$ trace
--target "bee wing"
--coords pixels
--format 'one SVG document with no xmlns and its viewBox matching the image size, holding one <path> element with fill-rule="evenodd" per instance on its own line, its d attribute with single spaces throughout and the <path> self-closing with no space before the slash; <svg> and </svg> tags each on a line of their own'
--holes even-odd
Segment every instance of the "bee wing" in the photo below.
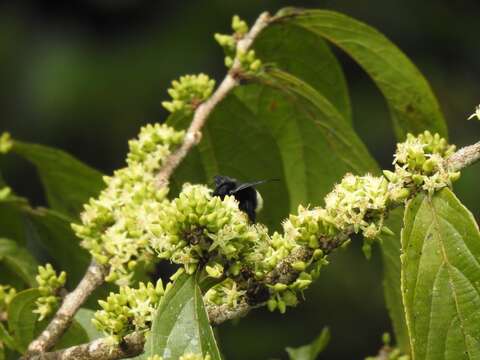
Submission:
<svg viewBox="0 0 480 360">
<path fill-rule="evenodd" d="M 264 183 L 271 181 L 279 181 L 279 179 L 266 179 L 264 180 L 257 181 L 251 182 L 243 183 L 239 185 L 230 192 L 232 194 L 233 194 L 242 190 Z"/>
</svg>

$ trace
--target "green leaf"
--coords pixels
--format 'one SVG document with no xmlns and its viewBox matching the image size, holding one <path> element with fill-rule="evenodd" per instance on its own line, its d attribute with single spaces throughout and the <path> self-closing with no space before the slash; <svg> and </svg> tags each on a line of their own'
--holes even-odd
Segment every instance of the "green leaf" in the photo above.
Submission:
<svg viewBox="0 0 480 360">
<path fill-rule="evenodd" d="M 342 14 L 325 10 L 308 10 L 304 11 L 292 11 L 280 20 L 288 26 L 298 26 L 328 40 L 343 50 L 355 60 L 369 75 L 379 88 L 386 100 L 391 113 L 394 126 L 398 139 L 404 139 L 407 132 L 418 133 L 428 129 L 445 137 L 447 136 L 447 128 L 437 100 L 428 83 L 418 69 L 408 58 L 405 54 L 382 34 L 368 25 Z"/>
<path fill-rule="evenodd" d="M 83 208 L 83 204 L 87 202 L 89 198 L 98 194 L 104 186 L 101 173 L 86 165 L 64 151 L 40 145 L 15 141 L 11 151 L 25 158 L 36 166 L 45 190 L 47 199 L 51 208 L 76 219 Z"/>
<path fill-rule="evenodd" d="M 454 359 L 480 359 L 480 232 L 472 214 L 466 209 L 449 189 L 445 188 L 431 197 L 421 194 L 409 202 L 405 213 L 404 226 L 402 233 L 401 282 L 413 359 L 429 360 Z"/>
<path fill-rule="evenodd" d="M 20 277 L 28 286 L 32 287 L 36 285 L 35 277 L 37 272 L 37 262 L 29 252 L 24 248 L 17 245 L 17 243 L 11 240 L 0 238 L 0 263 Z"/>
<path fill-rule="evenodd" d="M 400 259 L 400 247 L 401 249 L 400 237 L 403 221 L 404 207 L 400 207 L 390 212 L 385 224 L 395 235 L 382 234 L 380 236 L 382 251 L 382 256 L 384 272 L 383 279 L 384 295 L 388 311 L 393 324 L 397 345 L 403 353 L 409 354 L 409 340 L 405 317 L 405 312 L 402 300 L 400 281 L 401 276 Z"/>
<path fill-rule="evenodd" d="M 289 356 L 289 360 L 313 360 L 317 359 L 318 355 L 325 349 L 328 344 L 330 340 L 330 333 L 328 328 L 324 328 L 318 337 L 315 338 L 310 344 L 302 346 L 297 348 L 287 347 L 286 350 Z"/>
<path fill-rule="evenodd" d="M 175 282 L 173 288 L 170 289 L 162 300 L 154 318 L 150 335 L 145 346 L 145 357 L 156 354 L 166 358 L 177 359 L 182 355 L 186 353 L 202 354 L 204 356 L 209 354 L 212 360 L 219 360 L 221 358 L 204 306 L 201 293 L 196 282 L 195 276 L 189 276 L 183 273 Z"/>
<path fill-rule="evenodd" d="M 13 337 L 16 341 L 22 352 L 24 352 L 34 337 L 37 318 L 38 316 L 32 312 L 36 308 L 35 303 L 36 299 L 41 295 L 38 289 L 34 288 L 35 289 L 30 289 L 19 292 L 12 300 L 8 309 L 8 324 L 9 330 Z"/>
<path fill-rule="evenodd" d="M 46 319 L 38 323 L 38 315 L 32 312 L 36 307 L 35 302 L 40 295 L 40 291 L 36 288 L 20 291 L 12 300 L 8 309 L 8 325 L 10 333 L 15 341 L 20 352 L 25 352 L 31 341 L 38 336 L 47 325 L 51 319 Z M 56 345 L 54 349 L 60 349 L 89 341 L 88 337 L 84 329 L 74 320 L 69 328 Z"/>
<path fill-rule="evenodd" d="M 84 308 L 80 308 L 75 315 L 74 319 L 81 325 L 87 334 L 90 341 L 100 338 L 104 337 L 103 333 L 97 330 L 97 328 L 93 325 L 91 320 L 94 316 L 95 312 L 96 311 Z"/>
<path fill-rule="evenodd" d="M 9 334 L 7 330 L 3 325 L 4 324 L 0 322 L 0 343 L 2 343 L 7 347 L 13 350 L 20 351 L 20 349 L 17 343 L 13 337 Z M 0 350 L 2 350 L 2 348 L 0 345 Z"/>
<path fill-rule="evenodd" d="M 29 242 L 40 248 L 40 250 L 48 256 L 48 259 L 57 271 L 64 270 L 67 272 L 67 287 L 71 288 L 75 287 L 83 276 L 90 261 L 90 255 L 85 249 L 80 246 L 80 241 L 73 232 L 70 225 L 71 219 L 55 211 L 42 208 L 37 209 L 25 209 L 26 223 L 26 231 Z"/>
<path fill-rule="evenodd" d="M 352 116 L 347 84 L 341 66 L 325 41 L 321 40 L 318 36 L 307 30 L 284 22 L 274 22 L 259 34 L 253 45 L 258 58 L 265 64 L 273 63 L 277 67 L 305 82 L 322 95 L 335 107 L 348 122 L 352 122 Z"/>
</svg>

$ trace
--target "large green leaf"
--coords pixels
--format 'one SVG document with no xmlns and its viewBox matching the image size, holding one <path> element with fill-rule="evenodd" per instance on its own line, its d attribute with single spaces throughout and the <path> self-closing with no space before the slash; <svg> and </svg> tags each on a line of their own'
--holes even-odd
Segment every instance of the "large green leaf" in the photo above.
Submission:
<svg viewBox="0 0 480 360">
<path fill-rule="evenodd" d="M 287 347 L 286 349 L 290 360 L 316 360 L 319 354 L 325 349 L 328 344 L 330 340 L 330 333 L 328 328 L 324 328 L 320 334 L 309 344 L 297 348 Z"/>
<path fill-rule="evenodd" d="M 351 56 L 369 75 L 384 95 L 391 113 L 396 133 L 399 139 L 403 139 L 407 132 L 418 133 L 427 129 L 438 132 L 443 136 L 447 136 L 447 128 L 437 100 L 428 83 L 410 59 L 383 35 L 368 25 L 342 14 L 325 10 L 307 10 L 305 11 L 284 11 L 285 17 L 282 21 L 289 26 L 293 25 L 298 26 L 332 42 Z"/>
<path fill-rule="evenodd" d="M 14 141 L 12 151 L 33 163 L 37 169 L 45 189 L 48 202 L 51 208 L 70 216 L 76 218 L 83 208 L 83 204 L 87 202 L 90 197 L 97 195 L 104 186 L 101 173 L 86 165 L 64 151 L 40 145 Z"/>
<path fill-rule="evenodd" d="M 40 334 L 50 321 L 50 319 L 46 319 L 40 322 L 38 320 L 38 315 L 32 312 L 36 307 L 35 302 L 40 295 L 38 288 L 33 288 L 18 293 L 12 300 L 8 309 L 8 324 L 9 330 L 17 346 L 18 350 L 25 352 L 29 344 L 34 338 Z M 56 344 L 55 349 L 59 349 L 83 343 L 88 341 L 88 336 L 84 329 L 74 320 L 67 331 Z"/>
<path fill-rule="evenodd" d="M 266 64 L 273 64 L 280 69 L 293 75 L 308 84 L 322 95 L 340 112 L 344 119 L 351 123 L 351 110 L 347 84 L 341 67 L 337 59 L 330 49 L 328 45 L 315 34 L 302 28 L 282 22 L 275 22 L 261 32 L 254 43 L 254 48 L 258 57 Z"/>
<path fill-rule="evenodd" d="M 0 238 L 0 262 L 23 280 L 25 284 L 31 287 L 36 285 L 35 277 L 37 272 L 37 262 L 29 252 L 25 248 L 18 246 L 16 242 L 8 239 Z"/>
<path fill-rule="evenodd" d="M 409 345 L 408 332 L 406 326 L 404 306 L 403 307 L 400 283 L 401 276 L 400 261 L 400 251 L 401 247 L 400 238 L 401 231 L 403 224 L 404 207 L 400 207 L 390 212 L 389 216 L 385 223 L 388 228 L 392 230 L 393 235 L 381 234 L 380 238 L 382 242 L 382 256 L 384 272 L 383 281 L 385 299 L 388 311 L 392 321 L 396 339 L 397 345 L 404 353 L 409 353 Z"/>
<path fill-rule="evenodd" d="M 402 254 L 401 258 L 402 272 L 402 293 L 405 306 L 411 347 L 413 358 L 417 360 L 468 359 L 480 359 L 480 233 L 474 218 L 449 189 L 444 189 L 431 197 L 421 194 L 409 202 L 406 210 L 402 235 Z"/>
<path fill-rule="evenodd" d="M 157 354 L 165 358 L 176 359 L 186 353 L 202 354 L 204 356 L 209 353 L 212 360 L 219 360 L 221 357 L 214 336 L 213 332 L 208 320 L 200 290 L 196 282 L 195 276 L 189 276 L 184 274 L 176 280 L 174 286 L 170 289 L 162 300 L 154 318 L 151 332 L 145 346 L 145 356 Z"/>
</svg>

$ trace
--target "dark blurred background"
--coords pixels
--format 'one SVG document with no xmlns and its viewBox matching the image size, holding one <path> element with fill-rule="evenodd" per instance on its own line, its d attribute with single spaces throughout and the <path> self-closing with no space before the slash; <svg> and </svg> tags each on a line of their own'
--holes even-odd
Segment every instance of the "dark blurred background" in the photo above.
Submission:
<svg viewBox="0 0 480 360">
<path fill-rule="evenodd" d="M 344 12 L 377 28 L 399 46 L 418 66 L 430 82 L 448 119 L 451 141 L 461 146 L 480 140 L 480 122 L 466 120 L 480 101 L 480 48 L 478 44 L 480 4 L 477 0 L 441 1 L 396 0 L 346 1 L 215 0 L 191 1 L 118 0 L 18 1 L 3 2 L 0 8 L 0 131 L 9 130 L 15 138 L 60 147 L 107 174 L 123 165 L 128 140 L 136 135 L 140 126 L 149 122 L 161 121 L 166 115 L 160 104 L 172 79 L 186 73 L 206 72 L 219 80 L 225 72 L 222 51 L 212 39 L 213 32 L 230 32 L 230 16 L 237 14 L 251 21 L 263 10 L 274 12 L 284 6 L 322 7 Z M 325 324 L 331 327 L 332 340 L 322 359 L 360 359 L 379 350 L 381 333 L 391 329 L 384 305 L 381 281 L 381 264 L 378 248 L 370 262 L 363 259 L 357 243 L 348 250 L 336 254 L 313 289 L 308 291 L 306 302 L 283 316 L 257 311 L 237 324 L 225 324 L 219 330 L 219 338 L 227 359 L 252 359 L 285 358 L 284 346 L 297 346 L 311 340 Z M 350 87 L 356 129 L 383 167 L 389 167 L 395 143 L 385 103 L 373 84 L 357 65 L 339 52 Z M 44 204 L 42 192 L 32 168 L 16 158 L 2 164 L 7 179 L 17 192 L 30 198 L 36 204 Z M 456 187 L 457 193 L 479 220 L 480 201 L 479 183 L 480 165 L 465 170 Z"/>
</svg>

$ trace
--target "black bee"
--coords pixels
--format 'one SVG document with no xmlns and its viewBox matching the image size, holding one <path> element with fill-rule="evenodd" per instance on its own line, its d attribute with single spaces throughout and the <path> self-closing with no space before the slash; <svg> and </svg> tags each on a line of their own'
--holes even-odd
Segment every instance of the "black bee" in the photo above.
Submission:
<svg viewBox="0 0 480 360">
<path fill-rule="evenodd" d="M 239 209 L 246 213 L 251 222 L 255 224 L 256 218 L 256 212 L 260 211 L 263 206 L 263 200 L 259 192 L 253 187 L 255 186 L 270 181 L 275 181 L 279 179 L 262 180 L 253 182 L 240 183 L 235 179 L 225 176 L 218 175 L 214 177 L 215 189 L 212 194 L 214 196 L 218 196 L 222 199 L 228 195 L 233 195 L 239 203 Z"/>
</svg>

